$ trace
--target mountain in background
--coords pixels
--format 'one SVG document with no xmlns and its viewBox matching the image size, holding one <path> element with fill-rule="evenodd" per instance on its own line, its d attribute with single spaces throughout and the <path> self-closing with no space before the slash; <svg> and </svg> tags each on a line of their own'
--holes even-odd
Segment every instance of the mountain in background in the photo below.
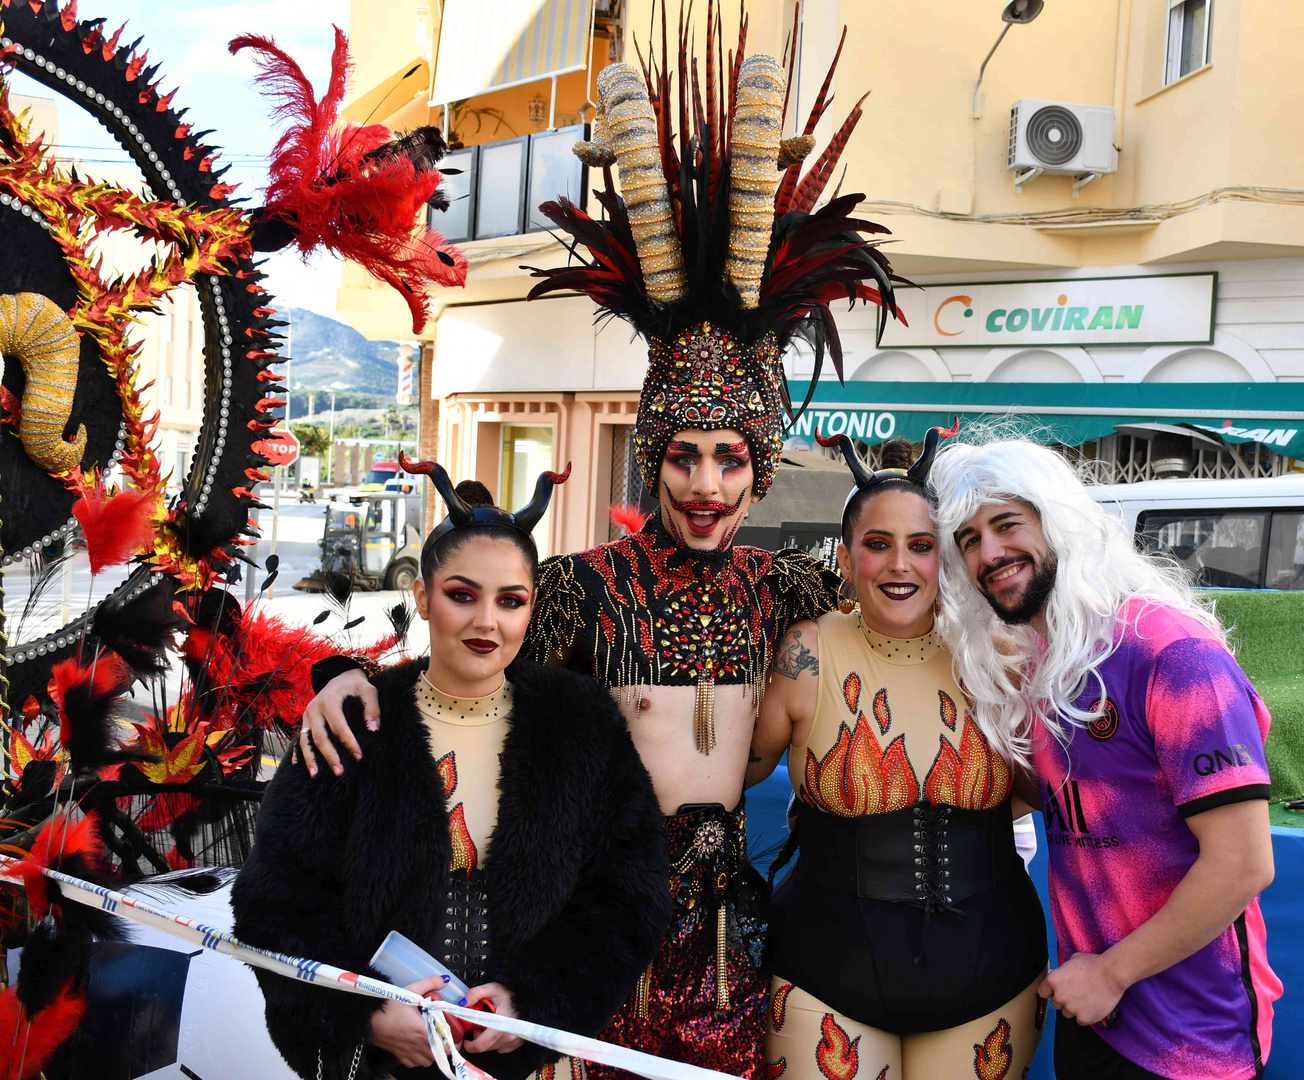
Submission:
<svg viewBox="0 0 1304 1080">
<path fill-rule="evenodd" d="M 282 334 L 293 335 L 287 351 L 292 358 L 292 365 L 281 365 L 277 370 L 286 375 L 293 395 L 295 385 L 303 391 L 329 389 L 333 383 L 341 383 L 353 393 L 384 395 L 392 400 L 397 388 L 398 342 L 371 342 L 347 324 L 305 309 L 291 308 L 277 313 L 291 321 L 291 326 L 280 328 Z M 295 407 L 296 418 L 300 410 Z"/>
</svg>

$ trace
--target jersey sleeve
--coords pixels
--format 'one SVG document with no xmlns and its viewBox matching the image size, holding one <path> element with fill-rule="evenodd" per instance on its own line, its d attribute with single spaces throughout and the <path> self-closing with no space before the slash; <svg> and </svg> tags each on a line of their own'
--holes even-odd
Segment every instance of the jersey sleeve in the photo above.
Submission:
<svg viewBox="0 0 1304 1080">
<path fill-rule="evenodd" d="M 1168 645 L 1157 655 L 1147 694 L 1147 720 L 1153 734 L 1159 764 L 1170 785 L 1179 812 L 1186 818 L 1228 803 L 1268 797 L 1270 784 L 1264 749 L 1270 719 L 1265 705 L 1235 660 L 1218 641 L 1188 636 Z"/>
</svg>

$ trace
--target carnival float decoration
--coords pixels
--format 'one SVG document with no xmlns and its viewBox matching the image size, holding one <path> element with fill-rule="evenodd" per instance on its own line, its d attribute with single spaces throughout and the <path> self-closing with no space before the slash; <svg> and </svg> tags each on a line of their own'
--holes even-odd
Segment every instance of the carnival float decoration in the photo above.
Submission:
<svg viewBox="0 0 1304 1080">
<path fill-rule="evenodd" d="M 261 71 L 256 79 L 283 125 L 261 206 L 246 207 L 226 180 L 211 132 L 193 130 L 143 48 L 101 19 L 81 19 L 76 1 L 0 0 L 0 490 L 0 681 L 0 855 L 0 946 L 24 950 L 19 978 L 0 995 L 0 1078 L 72 1075 L 76 1029 L 88 1027 L 87 978 L 123 938 L 113 916 L 65 903 L 41 875 L 48 866 L 120 888 L 153 875 L 183 873 L 178 888 L 200 895 L 223 882 L 203 868 L 240 866 L 252 840 L 262 756 L 286 744 L 308 695 L 310 663 L 343 647 L 313 628 L 299 629 L 237 602 L 229 587 L 258 568 L 273 580 L 276 564 L 255 568 L 245 549 L 257 541 L 255 485 L 270 478 L 259 446 L 284 406 L 280 322 L 258 262 L 263 254 L 293 245 L 305 255 L 322 247 L 361 264 L 403 295 L 418 331 L 427 316 L 426 288 L 463 283 L 466 259 L 424 224 L 424 209 L 447 207 L 439 190 L 443 138 L 431 127 L 397 137 L 383 126 L 340 122 L 348 65 L 347 41 L 337 28 L 329 84 L 319 99 L 300 67 L 270 39 L 246 35 L 231 42 L 232 53 L 251 49 Z M 195 289 L 203 327 L 203 421 L 189 473 L 171 478 L 159 464 L 157 426 L 136 373 L 141 344 L 132 328 L 179 289 Z M 138 191 L 92 178 L 61 164 L 41 131 L 11 103 L 5 75 L 23 73 L 92 114 L 128 154 L 144 179 Z M 101 252 L 116 232 L 153 251 L 147 264 L 131 272 L 111 267 Z M 380 658 L 401 645 L 408 619 L 400 609 L 385 634 L 362 650 Z M 52 597 L 73 567 L 91 572 L 88 597 Z"/>
</svg>

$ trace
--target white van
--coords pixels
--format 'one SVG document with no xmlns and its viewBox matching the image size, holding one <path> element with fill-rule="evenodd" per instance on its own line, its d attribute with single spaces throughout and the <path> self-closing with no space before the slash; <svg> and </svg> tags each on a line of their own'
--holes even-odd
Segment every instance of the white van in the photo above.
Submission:
<svg viewBox="0 0 1304 1080">
<path fill-rule="evenodd" d="M 1121 516 L 1141 550 L 1167 552 L 1192 569 L 1197 585 L 1226 588 L 1304 590 L 1304 472 L 1271 478 L 1215 480 L 1175 479 L 1089 487 L 1092 497 Z"/>
</svg>

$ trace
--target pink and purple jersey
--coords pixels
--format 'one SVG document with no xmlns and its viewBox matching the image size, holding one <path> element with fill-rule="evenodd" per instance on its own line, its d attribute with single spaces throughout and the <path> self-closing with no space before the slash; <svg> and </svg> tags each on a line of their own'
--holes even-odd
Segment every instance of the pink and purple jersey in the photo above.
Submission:
<svg viewBox="0 0 1304 1080">
<path fill-rule="evenodd" d="M 1234 801 L 1267 798 L 1270 784 L 1263 748 L 1271 719 L 1259 695 L 1216 635 L 1190 616 L 1171 608 L 1134 601 L 1123 610 L 1124 637 L 1098 670 L 1106 691 L 1105 714 L 1086 727 L 1074 727 L 1067 748 L 1042 731 L 1032 759 L 1040 781 L 1050 866 L 1049 893 L 1061 964 L 1075 952 L 1101 953 L 1136 929 L 1161 908 L 1200 854 L 1197 840 L 1183 819 Z M 1123 996 L 1116 1026 L 1094 1028 L 1117 1052 L 1148 1071 L 1176 1080 L 1240 1080 L 1258 1075 L 1269 1051 L 1273 1002 L 1282 995 L 1282 985 L 1267 963 L 1264 925 L 1257 897 L 1231 927 L 1207 946 L 1163 972 L 1134 984 Z M 1102 697 L 1094 678 L 1076 705 L 1087 709 Z"/>
</svg>

